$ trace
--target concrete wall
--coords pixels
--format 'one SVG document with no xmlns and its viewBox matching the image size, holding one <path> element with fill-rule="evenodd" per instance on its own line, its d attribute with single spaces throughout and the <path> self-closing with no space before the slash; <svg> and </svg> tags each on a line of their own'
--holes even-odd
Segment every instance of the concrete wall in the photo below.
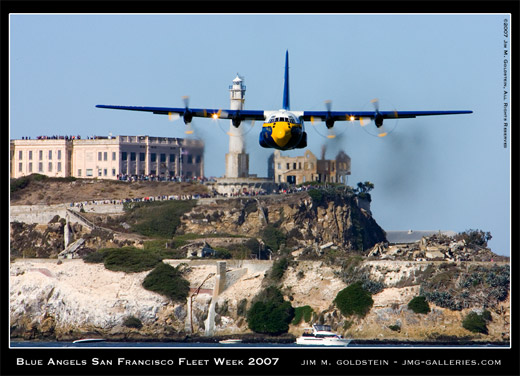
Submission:
<svg viewBox="0 0 520 376">
<path fill-rule="evenodd" d="M 69 204 L 58 204 L 54 205 L 19 205 L 10 207 L 10 222 L 21 222 L 30 224 L 34 223 L 41 224 L 47 224 L 54 216 L 58 215 L 63 218 L 66 216 L 67 210 L 70 206 Z"/>
</svg>

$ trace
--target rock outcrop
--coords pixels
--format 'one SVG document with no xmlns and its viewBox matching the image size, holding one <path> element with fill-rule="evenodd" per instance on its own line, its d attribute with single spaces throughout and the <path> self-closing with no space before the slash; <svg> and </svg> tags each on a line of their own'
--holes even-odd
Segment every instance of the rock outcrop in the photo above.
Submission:
<svg viewBox="0 0 520 376">
<path fill-rule="evenodd" d="M 146 290 L 140 285 L 148 272 L 126 274 L 107 270 L 100 264 L 87 264 L 80 260 L 18 260 L 11 264 L 10 316 L 11 338 L 71 340 L 93 335 L 116 340 L 176 340 L 195 335 L 203 336 L 211 300 L 215 299 L 214 335 L 248 334 L 246 313 L 254 296 L 261 291 L 266 274 L 273 262 L 267 261 L 229 261 L 225 288 L 218 297 L 213 298 L 216 266 L 214 261 L 206 260 L 191 261 L 183 260 L 171 260 L 173 264 L 187 262 L 185 277 L 190 281 L 191 289 L 189 303 L 174 303 L 160 295 Z M 475 301 L 467 307 L 454 310 L 430 302 L 431 312 L 427 314 L 416 314 L 407 307 L 411 299 L 421 293 L 421 277 L 425 270 L 437 269 L 436 273 L 444 273 L 446 263 L 371 261 L 357 265 L 371 278 L 384 284 L 384 288 L 372 295 L 374 304 L 368 315 L 362 318 L 342 316 L 333 303 L 337 293 L 347 286 L 342 275 L 344 268 L 340 265 L 327 265 L 321 261 L 300 261 L 291 263 L 280 283 L 281 290 L 294 307 L 309 305 L 313 311 L 313 321 L 332 325 L 334 330 L 351 338 L 422 341 L 456 340 L 509 341 L 509 297 L 495 301 Z M 462 328 L 462 319 L 473 310 L 482 310 L 484 306 L 491 311 L 492 320 L 488 324 L 488 335 L 476 334 Z M 141 329 L 125 326 L 127 317 L 134 317 L 142 322 Z M 298 325 L 291 325 L 290 334 L 299 335 L 308 323 L 303 322 Z M 467 265 L 468 270 L 475 266 Z"/>
<path fill-rule="evenodd" d="M 260 236 L 267 226 L 273 226 L 287 235 L 287 246 L 294 249 L 319 246 L 331 242 L 337 247 L 344 251 L 354 250 L 365 251 L 371 248 L 377 243 L 385 240 L 385 233 L 377 224 L 368 211 L 361 209 L 357 204 L 354 196 L 346 193 L 334 192 L 330 199 L 320 203 L 315 202 L 307 192 L 302 192 L 296 194 L 286 195 L 230 199 L 215 199 L 210 203 L 197 206 L 183 217 L 177 233 L 214 234 L 222 233 L 238 235 Z"/>
</svg>

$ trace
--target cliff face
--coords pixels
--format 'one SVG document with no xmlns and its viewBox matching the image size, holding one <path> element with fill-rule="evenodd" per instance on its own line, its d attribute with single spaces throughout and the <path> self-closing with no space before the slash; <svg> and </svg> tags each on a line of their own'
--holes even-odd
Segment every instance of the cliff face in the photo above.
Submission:
<svg viewBox="0 0 520 376">
<path fill-rule="evenodd" d="M 175 340 L 191 334 L 204 335 L 215 281 L 215 261 L 190 261 L 185 276 L 191 286 L 190 303 L 173 303 L 158 294 L 146 290 L 140 285 L 148 272 L 128 274 L 106 270 L 101 264 L 87 264 L 80 260 L 66 260 L 60 263 L 55 260 L 18 260 L 11 264 L 10 318 L 11 337 L 29 339 L 42 338 L 70 340 L 92 335 L 113 339 L 131 339 Z M 420 294 L 420 277 L 423 270 L 435 268 L 442 272 L 444 263 L 377 261 L 365 262 L 359 265 L 372 278 L 382 282 L 386 287 L 372 296 L 374 304 L 368 315 L 363 318 L 344 318 L 332 303 L 339 291 L 348 286 L 341 277 L 342 266 L 328 266 L 320 261 L 301 261 L 290 264 L 281 282 L 281 290 L 294 307 L 310 305 L 314 312 L 313 321 L 330 324 L 335 331 L 351 338 L 366 339 L 388 339 L 429 341 L 452 339 L 464 339 L 488 341 L 503 341 L 509 339 L 509 297 L 498 302 L 488 302 L 492 317 L 488 325 L 489 334 L 475 334 L 462 328 L 462 320 L 470 311 L 483 309 L 481 301 L 459 310 L 453 310 L 430 303 L 431 313 L 417 314 L 407 308 L 408 301 Z M 245 313 L 255 295 L 261 291 L 265 273 L 273 264 L 269 261 L 228 261 L 225 289 L 215 300 L 214 335 L 248 333 Z M 144 325 L 139 329 L 125 327 L 124 322 L 129 315 L 138 318 Z M 291 326 L 290 332 L 297 336 L 308 323 Z M 399 331 L 391 330 L 390 326 L 399 326 Z M 175 260 L 170 263 L 177 264 L 187 260 Z"/>
<path fill-rule="evenodd" d="M 309 247 L 325 244 L 330 242 L 343 250 L 367 250 L 377 243 L 385 240 L 385 233 L 377 224 L 368 211 L 359 208 L 354 197 L 346 194 L 336 193 L 331 200 L 317 202 L 305 192 L 297 194 L 251 198 L 242 198 L 230 200 L 221 200 L 217 199 L 196 207 L 182 218 L 182 222 L 177 232 L 182 233 L 212 234 L 219 233 L 254 236 L 261 236 L 263 230 L 268 226 L 274 226 L 287 235 L 287 241 L 292 248 Z"/>
</svg>

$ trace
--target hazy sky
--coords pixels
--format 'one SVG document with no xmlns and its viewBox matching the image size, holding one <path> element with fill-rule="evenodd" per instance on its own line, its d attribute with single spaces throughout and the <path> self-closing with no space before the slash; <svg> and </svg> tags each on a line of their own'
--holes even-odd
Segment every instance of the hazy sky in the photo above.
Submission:
<svg viewBox="0 0 520 376">
<path fill-rule="evenodd" d="M 338 150 L 344 150 L 353 159 L 349 185 L 368 180 L 374 183 L 372 211 L 377 222 L 386 230 L 453 230 L 480 229 L 492 232 L 491 249 L 507 256 L 510 251 L 510 170 L 511 142 L 509 132 L 505 148 L 503 123 L 504 109 L 504 21 L 509 15 L 242 15 L 19 15 L 10 16 L 10 139 L 43 135 L 139 135 L 185 137 L 182 119 L 171 123 L 165 115 L 96 109 L 95 104 L 183 107 L 182 96 L 189 95 L 191 107 L 229 108 L 229 87 L 238 72 L 246 80 L 245 109 L 281 109 L 285 51 L 290 51 L 291 110 L 323 110 L 325 100 L 332 100 L 335 110 L 371 110 L 370 99 L 379 98 L 382 110 L 473 110 L 474 114 L 385 121 L 385 126 L 393 131 L 385 138 L 374 137 L 374 128 L 362 128 L 358 124 L 335 123 L 340 136 L 332 142 L 322 136 L 326 133 L 324 124 L 306 124 L 310 150 L 318 156 L 324 143 L 327 147 L 326 158 L 334 158 Z M 196 135 L 206 141 L 205 176 L 223 176 L 225 169 L 229 122 L 195 118 Z M 250 173 L 267 176 L 267 157 L 273 152 L 258 145 L 258 135 L 261 125 L 258 121 L 247 135 L 247 148 L 250 155 Z M 285 155 L 302 155 L 303 151 L 293 151 Z"/>
</svg>

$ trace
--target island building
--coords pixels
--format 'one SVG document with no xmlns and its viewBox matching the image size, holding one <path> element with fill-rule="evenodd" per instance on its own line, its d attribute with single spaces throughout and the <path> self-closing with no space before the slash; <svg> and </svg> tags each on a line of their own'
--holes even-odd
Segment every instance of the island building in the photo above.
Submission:
<svg viewBox="0 0 520 376">
<path fill-rule="evenodd" d="M 152 176 L 168 178 L 173 177 L 197 178 L 204 176 L 204 143 L 199 140 L 162 137 L 142 136 L 122 136 L 95 137 L 84 139 L 73 137 L 41 137 L 34 139 L 10 140 L 10 177 L 15 178 L 37 173 L 53 177 L 67 177 L 109 179 L 118 179 L 122 176 Z"/>
<path fill-rule="evenodd" d="M 306 150 L 303 156 L 290 157 L 282 155 L 280 151 L 276 150 L 273 155 L 271 164 L 269 163 L 268 173 L 270 177 L 274 179 L 276 183 L 298 184 L 302 184 L 310 182 L 323 182 L 347 184 L 348 175 L 351 175 L 351 159 L 345 152 L 340 151 L 333 160 L 329 160 L 325 159 L 325 153 L 323 149 L 321 159 L 318 159 L 310 150 Z"/>
</svg>

